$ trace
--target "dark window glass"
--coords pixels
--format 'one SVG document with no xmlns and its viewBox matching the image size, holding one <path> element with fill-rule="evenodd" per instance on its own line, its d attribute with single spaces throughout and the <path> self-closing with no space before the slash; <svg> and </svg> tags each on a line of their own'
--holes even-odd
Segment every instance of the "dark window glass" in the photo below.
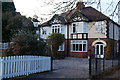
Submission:
<svg viewBox="0 0 120 80">
<path fill-rule="evenodd" d="M 54 33 L 54 29 L 52 29 L 52 33 Z"/>
<path fill-rule="evenodd" d="M 76 44 L 76 51 L 79 51 L 78 44 Z"/>
<path fill-rule="evenodd" d="M 57 29 L 55 29 L 55 33 L 57 33 Z"/>
<path fill-rule="evenodd" d="M 73 44 L 73 51 L 77 50 L 75 48 L 75 44 Z"/>
<path fill-rule="evenodd" d="M 101 55 L 103 55 L 103 45 L 100 46 L 101 51 Z"/>
<path fill-rule="evenodd" d="M 86 44 L 83 44 L 83 51 L 86 51 L 86 46 L 87 48 Z"/>
<path fill-rule="evenodd" d="M 79 51 L 82 51 L 82 44 L 79 44 Z"/>
<path fill-rule="evenodd" d="M 96 53 L 98 56 L 99 52 L 99 45 L 97 45 L 96 48 Z"/>
<path fill-rule="evenodd" d="M 58 28 L 58 33 L 60 33 L 60 28 Z"/>
<path fill-rule="evenodd" d="M 73 33 L 77 32 L 76 31 L 76 26 L 77 25 L 73 24 Z"/>
</svg>

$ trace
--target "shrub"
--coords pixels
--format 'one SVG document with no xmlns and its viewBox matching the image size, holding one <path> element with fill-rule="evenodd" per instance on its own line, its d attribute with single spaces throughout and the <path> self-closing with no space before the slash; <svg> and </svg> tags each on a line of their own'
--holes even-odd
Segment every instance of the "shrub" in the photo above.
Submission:
<svg viewBox="0 0 120 80">
<path fill-rule="evenodd" d="M 46 46 L 47 46 L 45 41 L 43 39 L 37 40 L 37 36 L 32 33 L 31 31 L 26 31 L 28 32 L 24 31 L 20 30 L 22 31 L 20 31 L 17 33 L 12 37 L 11 42 L 12 42 L 9 47 L 6 51 L 5 53 L 7 56 L 12 55 L 44 55 L 46 51 Z"/>
</svg>

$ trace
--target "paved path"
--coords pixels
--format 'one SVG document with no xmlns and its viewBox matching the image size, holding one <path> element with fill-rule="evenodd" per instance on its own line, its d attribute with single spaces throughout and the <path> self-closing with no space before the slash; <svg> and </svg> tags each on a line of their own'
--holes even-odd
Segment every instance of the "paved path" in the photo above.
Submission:
<svg viewBox="0 0 120 80">
<path fill-rule="evenodd" d="M 73 58 L 67 57 L 69 58 L 66 58 L 62 60 L 54 60 L 53 63 L 53 69 L 55 69 L 51 72 L 47 72 L 38 74 L 33 74 L 26 77 L 23 79 L 30 78 L 88 78 L 89 76 L 89 70 L 88 72 L 89 68 L 88 59 L 86 58 L 87 59 L 83 58 Z"/>
</svg>

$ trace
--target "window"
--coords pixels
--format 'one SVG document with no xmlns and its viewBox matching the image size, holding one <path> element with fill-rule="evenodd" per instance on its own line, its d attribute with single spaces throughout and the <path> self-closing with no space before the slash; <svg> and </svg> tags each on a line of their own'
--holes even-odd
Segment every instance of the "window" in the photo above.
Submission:
<svg viewBox="0 0 120 80">
<path fill-rule="evenodd" d="M 44 28 L 42 34 L 45 35 L 43 34 L 47 34 L 45 29 Z"/>
<path fill-rule="evenodd" d="M 52 28 L 52 33 L 61 33 L 61 26 L 59 25 L 53 25 Z"/>
<path fill-rule="evenodd" d="M 76 24 L 73 24 L 73 33 L 77 32 L 76 31 Z"/>
<path fill-rule="evenodd" d="M 87 40 L 72 40 L 71 43 L 71 51 L 74 52 L 87 52 Z"/>
<path fill-rule="evenodd" d="M 0 43 L 0 49 L 7 49 L 8 47 L 8 43 Z"/>
<path fill-rule="evenodd" d="M 95 32 L 102 33 L 106 32 L 104 30 L 104 22 L 103 21 L 101 22 L 96 22 L 95 25 Z"/>
<path fill-rule="evenodd" d="M 59 50 L 57 51 L 64 51 L 64 42 L 60 47 L 59 45 Z"/>
</svg>

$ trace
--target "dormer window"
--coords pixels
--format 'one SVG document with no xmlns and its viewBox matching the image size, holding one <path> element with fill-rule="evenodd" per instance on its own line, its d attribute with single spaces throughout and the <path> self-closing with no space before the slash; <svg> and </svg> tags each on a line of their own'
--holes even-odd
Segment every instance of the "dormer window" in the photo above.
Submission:
<svg viewBox="0 0 120 80">
<path fill-rule="evenodd" d="M 76 24 L 73 24 L 73 33 L 77 32 L 76 31 Z"/>
</svg>

